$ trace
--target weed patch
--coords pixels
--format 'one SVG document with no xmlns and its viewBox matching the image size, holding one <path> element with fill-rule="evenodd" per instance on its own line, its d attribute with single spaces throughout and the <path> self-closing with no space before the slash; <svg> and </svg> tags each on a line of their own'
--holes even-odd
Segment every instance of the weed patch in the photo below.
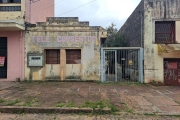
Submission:
<svg viewBox="0 0 180 120">
<path fill-rule="evenodd" d="M 31 104 L 38 103 L 40 101 L 36 98 L 32 99 L 31 101 L 27 101 L 22 105 L 24 106 L 28 106 L 29 107 L 34 106 Z"/>
<path fill-rule="evenodd" d="M 59 101 L 56 105 L 56 107 L 61 107 L 65 106 L 65 104 L 60 102 Z"/>
<path fill-rule="evenodd" d="M 11 101 L 6 105 L 11 106 L 12 106 L 22 101 L 19 100 L 17 99 L 13 101 Z"/>
<path fill-rule="evenodd" d="M 133 113 L 133 110 L 130 108 L 124 103 L 121 103 L 124 105 L 125 111 L 129 113 Z"/>
<path fill-rule="evenodd" d="M 113 105 L 109 102 L 109 100 L 105 101 L 94 102 L 86 101 L 84 105 L 82 105 L 82 107 L 86 107 L 93 108 L 94 111 L 97 107 L 99 111 L 97 111 L 95 112 L 99 114 L 103 114 L 103 113 L 102 109 L 105 108 L 110 108 L 111 109 L 111 113 L 117 112 L 120 110 L 118 109 Z"/>
<path fill-rule="evenodd" d="M 97 84 L 99 85 L 103 83 L 100 81 L 96 81 L 96 85 Z"/>
<path fill-rule="evenodd" d="M 31 106 L 31 102 L 29 101 L 28 101 L 24 103 L 23 106 L 27 106 L 30 107 Z"/>
<path fill-rule="evenodd" d="M 110 111 L 110 113 L 114 113 L 119 111 L 118 109 L 107 100 L 106 101 L 102 101 L 96 102 L 86 101 L 83 105 L 79 106 L 78 106 L 71 102 L 67 103 L 63 103 L 59 102 L 54 106 L 59 107 L 71 107 L 86 108 L 92 108 L 93 110 L 93 114 L 104 114 L 103 111 L 104 108 L 108 108 L 112 109 Z"/>
<path fill-rule="evenodd" d="M 0 103 L 2 103 L 6 101 L 4 99 L 0 99 Z"/>
<path fill-rule="evenodd" d="M 86 101 L 84 105 L 81 106 L 83 107 L 87 107 L 95 109 L 96 108 L 105 108 L 106 106 L 106 104 L 102 101 L 98 102 L 94 102 Z"/>
<path fill-rule="evenodd" d="M 77 107 L 74 103 L 70 102 L 71 103 L 68 103 L 67 102 L 66 107 Z"/>
</svg>

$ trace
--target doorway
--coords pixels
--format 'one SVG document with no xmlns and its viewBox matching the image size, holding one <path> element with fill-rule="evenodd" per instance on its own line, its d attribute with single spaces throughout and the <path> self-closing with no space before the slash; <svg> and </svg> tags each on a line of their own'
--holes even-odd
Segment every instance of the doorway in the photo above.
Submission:
<svg viewBox="0 0 180 120">
<path fill-rule="evenodd" d="M 136 47 L 138 48 L 132 47 L 117 47 L 113 48 L 109 47 L 110 48 L 101 48 L 101 72 L 101 81 L 104 82 L 143 82 L 143 48 Z"/>
<path fill-rule="evenodd" d="M 0 78 L 7 78 L 7 37 L 0 37 Z"/>
<path fill-rule="evenodd" d="M 164 81 L 165 85 L 176 86 L 177 86 L 180 81 L 180 59 L 164 59 Z"/>
</svg>

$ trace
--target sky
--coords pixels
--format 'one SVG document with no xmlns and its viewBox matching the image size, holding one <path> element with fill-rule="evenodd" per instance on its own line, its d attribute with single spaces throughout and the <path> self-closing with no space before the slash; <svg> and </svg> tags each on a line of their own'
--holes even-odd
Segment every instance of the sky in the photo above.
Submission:
<svg viewBox="0 0 180 120">
<path fill-rule="evenodd" d="M 141 0 L 55 0 L 55 17 L 79 17 L 79 21 L 89 21 L 91 27 L 92 26 L 101 26 L 104 28 L 108 27 L 112 23 L 114 23 L 115 24 L 117 29 L 120 29 L 127 19 L 138 5 L 139 4 Z"/>
</svg>

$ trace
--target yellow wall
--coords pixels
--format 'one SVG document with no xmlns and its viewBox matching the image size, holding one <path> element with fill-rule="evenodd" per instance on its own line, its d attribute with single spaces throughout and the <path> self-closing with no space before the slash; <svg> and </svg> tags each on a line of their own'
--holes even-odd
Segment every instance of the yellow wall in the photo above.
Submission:
<svg viewBox="0 0 180 120">
<path fill-rule="evenodd" d="M 81 78 L 81 73 L 82 67 L 81 69 L 81 64 L 66 64 L 66 78 L 69 79 L 73 78 L 73 77 L 77 79 Z"/>
<path fill-rule="evenodd" d="M 23 23 L 24 22 L 24 18 L 23 18 L 25 14 L 25 0 L 21 0 L 21 3 L 20 4 L 16 3 L 14 4 L 6 3 L 8 4 L 4 3 L 2 3 L 4 4 L 0 3 L 0 6 L 21 6 L 21 11 L 10 12 L 6 11 L 8 12 L 4 12 L 0 11 L 0 21 L 5 20 L 15 20 L 17 22 Z"/>
<path fill-rule="evenodd" d="M 47 79 L 60 79 L 59 72 L 60 74 L 60 65 L 58 64 L 45 64 L 45 69 L 44 67 L 45 73 L 45 78 L 42 78 L 38 80 Z M 41 76 L 43 75 L 38 75 Z"/>
</svg>

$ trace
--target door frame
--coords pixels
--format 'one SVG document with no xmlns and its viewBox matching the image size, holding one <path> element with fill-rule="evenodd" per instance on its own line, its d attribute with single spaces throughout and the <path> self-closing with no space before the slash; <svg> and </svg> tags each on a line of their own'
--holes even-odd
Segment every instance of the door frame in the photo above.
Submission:
<svg viewBox="0 0 180 120">
<path fill-rule="evenodd" d="M 165 72 L 165 61 L 172 61 L 170 60 L 178 62 L 177 63 L 177 72 L 178 70 L 178 65 L 180 62 L 180 58 L 163 58 L 163 76 L 164 84 L 167 85 L 172 86 L 176 86 L 180 85 L 178 81 L 178 72 L 177 75 L 177 81 L 173 83 L 167 84 L 169 83 L 164 82 L 166 81 L 165 78 L 165 74 L 164 76 Z M 179 69 L 180 71 L 180 66 Z M 170 80 L 169 79 L 169 81 L 170 81 Z"/>
</svg>

